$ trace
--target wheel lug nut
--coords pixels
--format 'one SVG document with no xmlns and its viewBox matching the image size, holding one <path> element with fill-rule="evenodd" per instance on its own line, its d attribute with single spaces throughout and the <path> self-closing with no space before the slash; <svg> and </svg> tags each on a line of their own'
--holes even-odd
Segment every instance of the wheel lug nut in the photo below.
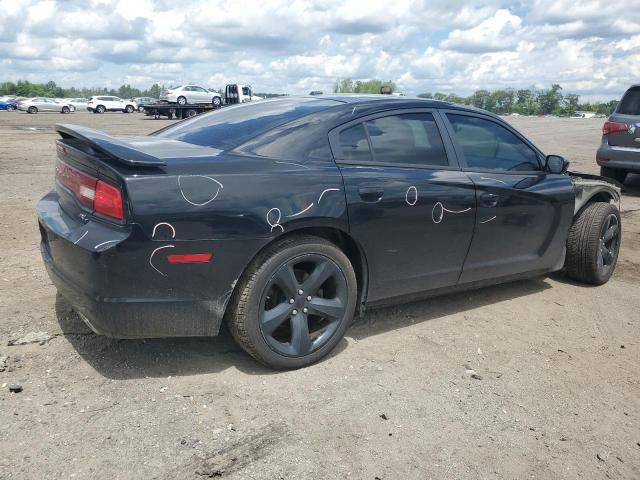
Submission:
<svg viewBox="0 0 640 480">
<path fill-rule="evenodd" d="M 312 297 L 310 295 L 306 297 L 307 301 L 311 301 Z"/>
<path fill-rule="evenodd" d="M 293 298 L 292 297 L 289 301 L 290 304 L 294 304 L 294 302 L 295 302 Z"/>
<path fill-rule="evenodd" d="M 303 295 L 303 293 L 304 293 L 302 289 L 299 289 L 298 292 L 299 295 Z"/>
<path fill-rule="evenodd" d="M 292 314 L 295 315 L 299 312 L 295 309 L 293 311 L 292 309 Z"/>
<path fill-rule="evenodd" d="M 303 313 L 306 313 L 304 314 L 308 313 L 308 308 L 304 307 L 306 308 L 303 308 Z"/>
</svg>

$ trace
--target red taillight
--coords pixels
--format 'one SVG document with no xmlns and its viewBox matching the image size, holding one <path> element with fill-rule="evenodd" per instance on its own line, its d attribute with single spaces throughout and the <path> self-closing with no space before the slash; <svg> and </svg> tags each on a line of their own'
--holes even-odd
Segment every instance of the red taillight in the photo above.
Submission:
<svg viewBox="0 0 640 480">
<path fill-rule="evenodd" d="M 70 166 L 62 161 L 58 160 L 56 164 L 56 177 L 59 182 L 73 193 L 80 203 L 90 209 L 102 215 L 118 220 L 124 220 L 124 210 L 123 206 L 122 195 L 119 189 L 107 183 L 77 169 Z"/>
<path fill-rule="evenodd" d="M 121 192 L 119 189 L 99 179 L 96 186 L 94 207 L 96 212 L 106 216 L 120 220 L 124 220 L 124 212 Z"/>
<path fill-rule="evenodd" d="M 212 253 L 195 253 L 193 254 L 171 254 L 167 256 L 169 264 L 195 263 L 206 263 L 210 262 L 213 255 Z"/>
<path fill-rule="evenodd" d="M 602 132 L 604 136 L 610 133 L 623 132 L 627 132 L 628 128 L 627 124 L 618 122 L 606 121 L 603 127 Z"/>
</svg>

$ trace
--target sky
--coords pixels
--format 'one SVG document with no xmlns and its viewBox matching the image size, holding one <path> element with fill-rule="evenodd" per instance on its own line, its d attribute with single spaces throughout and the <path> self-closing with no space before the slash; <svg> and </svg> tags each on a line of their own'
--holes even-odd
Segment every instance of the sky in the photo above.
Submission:
<svg viewBox="0 0 640 480">
<path fill-rule="evenodd" d="M 331 91 L 336 78 L 392 80 L 407 95 L 436 91 L 468 95 L 477 89 L 520 88 L 547 88 L 553 83 L 562 84 L 564 92 L 579 93 L 582 100 L 607 100 L 619 97 L 631 83 L 640 83 L 640 0 L 610 1 L 532 0 L 528 1 L 392 0 L 320 0 L 201 1 L 197 0 L 0 0 L 0 81 L 27 79 L 34 82 L 54 81 L 62 86 L 115 87 L 126 84 L 145 89 L 154 83 L 169 85 L 192 83 L 215 89 L 227 83 L 251 84 L 256 92 L 305 94 L 312 90 Z"/>
</svg>

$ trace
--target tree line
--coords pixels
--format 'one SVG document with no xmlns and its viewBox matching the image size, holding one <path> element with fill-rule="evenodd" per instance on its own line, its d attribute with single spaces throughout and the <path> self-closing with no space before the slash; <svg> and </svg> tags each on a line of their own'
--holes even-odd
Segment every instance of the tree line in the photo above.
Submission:
<svg viewBox="0 0 640 480">
<path fill-rule="evenodd" d="M 570 115 L 577 111 L 588 111 L 608 115 L 612 113 L 619 100 L 613 100 L 606 102 L 581 103 L 579 95 L 572 93 L 563 93 L 562 87 L 558 84 L 554 84 L 548 89 L 521 89 L 477 90 L 471 96 L 466 97 L 451 93 L 421 93 L 416 96 L 422 98 L 440 100 L 460 104 L 473 106 L 499 114 L 508 114 L 515 113 L 527 115 L 553 114 L 562 115 Z M 379 80 L 355 81 L 349 78 L 336 81 L 334 88 L 334 93 L 380 93 L 380 89 L 383 85 L 391 87 L 392 91 L 397 91 L 396 85 L 391 81 L 384 82 Z"/>
</svg>

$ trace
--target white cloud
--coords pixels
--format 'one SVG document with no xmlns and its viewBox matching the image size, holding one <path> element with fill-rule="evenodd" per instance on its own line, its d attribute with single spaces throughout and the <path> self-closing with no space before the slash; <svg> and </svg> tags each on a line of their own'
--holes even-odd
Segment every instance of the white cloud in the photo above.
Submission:
<svg viewBox="0 0 640 480">
<path fill-rule="evenodd" d="M 90 85 L 116 87 L 126 82 L 144 88 L 155 82 L 167 84 L 196 82 L 208 87 L 221 87 L 227 82 L 251 83 L 257 91 L 303 93 L 317 89 L 329 91 L 338 77 L 393 79 L 406 93 L 443 91 L 470 94 L 474 89 L 545 87 L 556 81 L 569 91 L 605 98 L 617 96 L 640 76 L 640 9 L 631 8 L 626 4 L 586 0 L 576 9 L 573 0 L 536 0 L 531 2 L 488 0 L 481 5 L 468 0 L 370 0 L 365 3 L 353 0 L 275 0 L 220 2 L 197 0 L 88 0 L 41 1 L 29 0 L 0 0 L 0 80 L 55 81 L 63 85 Z"/>
</svg>

